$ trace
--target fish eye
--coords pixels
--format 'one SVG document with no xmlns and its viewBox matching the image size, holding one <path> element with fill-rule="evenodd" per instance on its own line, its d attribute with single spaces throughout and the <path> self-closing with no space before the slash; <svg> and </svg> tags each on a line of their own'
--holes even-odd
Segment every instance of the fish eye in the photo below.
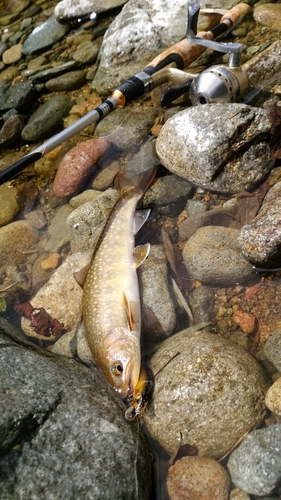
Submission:
<svg viewBox="0 0 281 500">
<path fill-rule="evenodd" d="M 113 363 L 111 367 L 111 371 L 112 375 L 117 377 L 121 377 L 123 373 L 123 366 L 121 362 L 119 361 L 117 361 Z"/>
</svg>

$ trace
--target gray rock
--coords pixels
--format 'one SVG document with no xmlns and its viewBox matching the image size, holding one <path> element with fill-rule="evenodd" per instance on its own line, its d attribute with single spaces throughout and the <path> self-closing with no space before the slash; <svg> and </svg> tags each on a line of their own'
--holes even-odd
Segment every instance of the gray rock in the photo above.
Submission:
<svg viewBox="0 0 281 500">
<path fill-rule="evenodd" d="M 65 73 L 77 67 L 77 62 L 72 60 L 54 67 L 49 67 L 43 70 L 29 76 L 29 81 L 30 81 L 35 84 L 43 82 L 45 82 L 50 79 L 56 77 Z"/>
<path fill-rule="evenodd" d="M 277 267 L 281 265 L 281 232 L 280 228 L 281 208 L 281 182 L 277 182 L 267 193 L 257 216 L 248 224 L 242 227 L 239 238 L 239 242 L 244 256 L 258 267 Z"/>
<path fill-rule="evenodd" d="M 82 18 L 93 13 L 99 14 L 115 8 L 120 7 L 126 3 L 126 0 L 78 0 L 63 0 L 58 2 L 54 10 L 54 14 L 55 18 L 59 21 L 68 21 L 73 19 Z"/>
<path fill-rule="evenodd" d="M 0 413 L 1 458 L 0 463 L 1 477 L 0 492 L 1 500 L 18 500 L 22 498 L 33 500 L 44 500 L 54 498 L 65 500 L 87 499 L 92 500 L 126 499 L 131 500 L 144 500 L 148 498 L 150 481 L 149 458 L 139 427 L 127 423 L 124 418 L 124 411 L 113 394 L 94 372 L 71 360 L 44 356 L 18 346 L 0 348 L 0 390 L 1 394 Z M 1 334 L 0 343 L 7 343 L 7 338 Z"/>
<path fill-rule="evenodd" d="M 281 478 L 281 457 L 280 453 L 281 441 L 281 424 L 275 424 L 266 428 L 250 432 L 236 450 L 231 453 L 227 466 L 233 482 L 242 489 L 247 492 L 259 496 L 271 494 Z"/>
<path fill-rule="evenodd" d="M 241 282 L 247 281 L 256 276 L 251 265 L 243 256 L 238 243 L 239 230 L 216 226 L 206 226 L 197 230 L 195 234 L 189 238 L 183 249 L 183 257 L 184 263 L 193 278 L 214 285 L 224 286 Z"/>
<path fill-rule="evenodd" d="M 79 70 L 81 71 L 75 71 L 69 72 L 55 78 L 51 78 L 51 79 L 47 81 L 46 85 L 45 85 L 48 90 L 53 91 L 57 91 L 74 90 L 79 88 L 85 83 L 86 79 L 86 72 Z"/>
<path fill-rule="evenodd" d="M 144 207 L 154 204 L 157 206 L 159 212 L 165 215 L 173 217 L 177 217 L 184 207 L 187 200 L 194 188 L 189 182 L 175 175 L 170 175 L 159 178 L 144 195 L 143 202 Z"/>
<path fill-rule="evenodd" d="M 66 23 L 65 25 L 58 23 L 54 17 L 52 16 L 45 22 L 35 28 L 32 33 L 28 36 L 23 45 L 22 50 L 23 55 L 29 55 L 33 54 L 54 44 L 66 35 L 69 30 L 69 27 Z"/>
<path fill-rule="evenodd" d="M 70 97 L 66 95 L 57 95 L 52 97 L 37 109 L 31 116 L 27 124 L 22 131 L 22 138 L 26 141 L 35 142 L 46 138 L 53 134 L 61 125 L 63 120 L 68 114 L 72 106 L 72 103 Z"/>
<path fill-rule="evenodd" d="M 209 287 L 202 285 L 195 288 L 190 292 L 188 296 L 189 302 L 193 315 L 195 325 L 204 322 L 212 322 L 214 318 L 214 314 L 215 298 L 213 290 Z"/>
<path fill-rule="evenodd" d="M 160 245 L 151 245 L 149 256 L 139 269 L 141 295 L 142 299 L 142 333 L 148 337 L 150 342 L 155 342 L 172 334 L 174 330 L 176 322 L 175 306 L 170 295 L 168 285 L 168 276 L 167 263 L 164 248 Z"/>
<path fill-rule="evenodd" d="M 78 62 L 86 64 L 92 63 L 96 61 L 99 52 L 100 46 L 98 43 L 90 41 L 91 40 L 87 40 L 78 45 L 77 49 L 73 52 L 73 59 Z"/>
<path fill-rule="evenodd" d="M 110 211 L 113 207 L 118 198 L 118 191 L 113 189 L 108 189 L 97 197 L 74 210 L 68 217 L 66 222 L 68 231 L 69 232 L 70 242 L 72 252 L 94 250 L 94 247 L 106 223 Z"/>
<path fill-rule="evenodd" d="M 33 106 L 37 99 L 37 92 L 31 82 L 23 82 L 10 85 L 0 85 L 0 111 L 3 112 L 15 108 L 19 112 L 25 112 Z"/>
<path fill-rule="evenodd" d="M 265 414 L 264 397 L 267 387 L 263 372 L 254 358 L 241 347 L 223 338 L 203 331 L 197 332 L 179 333 L 166 340 L 150 360 L 149 365 L 156 377 L 152 400 L 144 417 L 145 424 L 150 435 L 157 440 L 171 456 L 178 450 L 180 436 L 182 436 L 182 444 L 188 443 L 197 446 L 200 455 L 213 458 L 220 458 L 230 451 L 240 438 L 248 431 L 261 423 Z"/>
<path fill-rule="evenodd" d="M 22 129 L 23 129 L 25 120 L 23 116 L 16 114 L 18 115 L 11 116 L 4 124 L 0 131 L 0 147 L 6 148 L 13 144 L 16 140 L 20 137 Z"/>
<path fill-rule="evenodd" d="M 264 349 L 266 356 L 280 373 L 281 371 L 281 330 L 277 330 L 279 331 L 274 332 L 272 336 L 267 340 L 265 344 Z"/>
<path fill-rule="evenodd" d="M 92 85 L 102 97 L 107 97 L 113 89 L 129 77 L 144 68 L 152 61 L 154 57 L 186 36 L 186 28 L 187 16 L 185 0 L 177 0 L 173 2 L 166 0 L 141 3 L 137 0 L 129 0 L 120 13 L 111 24 L 104 37 L 100 53 L 100 64 Z M 211 7 L 224 8 L 235 5 L 232 0 L 228 0 L 224 3 L 220 0 L 215 0 Z M 201 8 L 208 6 L 208 2 L 202 1 Z"/>
<path fill-rule="evenodd" d="M 203 106 L 196 106 L 180 112 L 169 119 L 162 128 L 156 142 L 156 150 L 161 161 L 166 168 L 176 174 L 203 188 L 226 193 L 236 193 L 244 189 L 250 189 L 266 175 L 274 164 L 274 160 L 271 156 L 267 141 L 270 128 L 267 112 L 261 109 L 255 108 L 242 104 L 207 104 Z"/>
<path fill-rule="evenodd" d="M 118 109 L 118 113 L 112 113 L 106 116 L 95 128 L 95 136 L 107 138 L 120 149 L 126 151 L 133 152 L 137 150 L 142 142 L 146 137 L 154 122 L 159 113 L 159 109 L 153 108 L 137 107 L 139 108 L 134 108 L 134 113 L 129 113 L 128 108 L 122 109 Z"/>
</svg>

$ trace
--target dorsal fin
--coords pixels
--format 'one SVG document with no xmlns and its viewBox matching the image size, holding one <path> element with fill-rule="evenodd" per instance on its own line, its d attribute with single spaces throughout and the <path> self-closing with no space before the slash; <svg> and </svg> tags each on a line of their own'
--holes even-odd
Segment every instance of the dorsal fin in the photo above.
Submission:
<svg viewBox="0 0 281 500">
<path fill-rule="evenodd" d="M 151 168 L 139 173 L 129 171 L 125 171 L 119 172 L 118 177 L 118 184 L 121 194 L 127 190 L 134 189 L 142 195 L 146 191 L 153 180 L 155 176 L 156 172 L 156 168 Z"/>
<path fill-rule="evenodd" d="M 151 247 L 149 243 L 147 243 L 143 245 L 138 245 L 138 246 L 134 248 L 133 254 L 134 262 L 134 268 L 136 269 L 142 264 L 149 254 L 150 250 L 150 246 Z"/>
<path fill-rule="evenodd" d="M 135 330 L 136 323 L 128 300 L 125 293 L 123 291 L 123 305 L 126 312 L 127 317 L 129 325 L 130 330 L 133 331 Z"/>
</svg>

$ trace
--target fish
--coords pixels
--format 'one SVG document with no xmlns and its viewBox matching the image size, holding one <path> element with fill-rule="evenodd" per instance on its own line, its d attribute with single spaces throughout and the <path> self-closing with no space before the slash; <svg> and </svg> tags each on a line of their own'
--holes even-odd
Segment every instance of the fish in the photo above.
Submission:
<svg viewBox="0 0 281 500">
<path fill-rule="evenodd" d="M 135 211 L 138 202 L 153 180 L 156 172 L 155 167 L 138 174 L 127 171 L 118 174 L 118 179 L 120 195 L 109 216 L 108 220 L 95 249 L 83 288 L 82 313 L 87 341 L 95 363 L 100 372 L 108 383 L 121 398 L 126 398 L 133 393 L 139 380 L 141 364 L 140 337 L 141 329 L 141 309 L 137 269 L 148 256 L 150 248 L 150 243 L 134 247 L 134 236 L 147 219 L 150 211 Z"/>
</svg>

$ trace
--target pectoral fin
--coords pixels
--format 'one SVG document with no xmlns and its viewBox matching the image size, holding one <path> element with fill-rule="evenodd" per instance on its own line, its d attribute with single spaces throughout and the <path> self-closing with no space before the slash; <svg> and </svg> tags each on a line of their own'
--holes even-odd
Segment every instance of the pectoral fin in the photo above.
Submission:
<svg viewBox="0 0 281 500">
<path fill-rule="evenodd" d="M 134 234 L 138 234 L 137 233 L 141 228 L 147 220 L 149 216 L 151 211 L 150 209 L 145 209 L 147 210 L 139 210 L 135 212 L 134 221 Z"/>
<path fill-rule="evenodd" d="M 149 254 L 150 250 L 150 245 L 151 244 L 147 243 L 146 244 L 135 247 L 133 252 L 134 264 L 135 269 L 136 269 L 142 264 Z"/>
<path fill-rule="evenodd" d="M 133 331 L 135 330 L 136 324 L 133 314 L 133 313 L 131 309 L 130 304 L 127 298 L 125 293 L 123 291 L 123 304 L 127 317 L 129 325 L 130 330 Z"/>
</svg>

